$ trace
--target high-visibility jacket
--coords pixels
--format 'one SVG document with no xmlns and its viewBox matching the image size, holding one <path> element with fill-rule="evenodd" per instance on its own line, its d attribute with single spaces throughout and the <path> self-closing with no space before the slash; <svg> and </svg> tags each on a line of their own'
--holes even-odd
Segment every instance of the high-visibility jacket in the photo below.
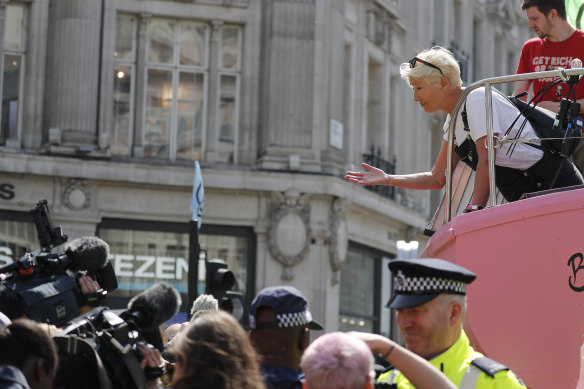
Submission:
<svg viewBox="0 0 584 389">
<path fill-rule="evenodd" d="M 470 345 L 468 337 L 463 331 L 460 337 L 448 350 L 429 361 L 434 366 L 443 372 L 458 388 L 465 389 L 515 389 L 519 388 L 526 389 L 526 387 L 523 383 L 513 372 L 503 365 L 490 359 L 485 357 L 480 353 L 475 351 Z M 396 384 L 398 389 L 416 389 L 403 374 L 395 369 L 383 373 L 378 378 L 377 382 L 384 382 L 390 384 Z"/>
</svg>

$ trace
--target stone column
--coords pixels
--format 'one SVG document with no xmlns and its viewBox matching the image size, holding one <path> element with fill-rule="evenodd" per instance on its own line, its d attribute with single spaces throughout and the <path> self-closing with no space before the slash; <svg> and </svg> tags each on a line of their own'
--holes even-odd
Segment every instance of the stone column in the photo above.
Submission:
<svg viewBox="0 0 584 389">
<path fill-rule="evenodd" d="M 221 41 L 221 28 L 224 22 L 220 20 L 211 20 L 211 30 L 209 55 L 208 98 L 207 135 L 205 149 L 205 162 L 213 164 L 218 160 L 217 145 L 218 136 L 217 134 L 219 103 L 218 95 L 219 87 L 219 57 Z"/>
<path fill-rule="evenodd" d="M 48 51 L 45 98 L 45 128 L 51 129 L 53 144 L 74 147 L 78 150 L 89 152 L 97 148 L 96 125 L 98 108 L 101 31 L 102 15 L 102 1 L 92 0 L 51 0 L 49 10 L 48 41 Z"/>
<path fill-rule="evenodd" d="M 262 110 L 261 117 L 261 167 L 271 169 L 288 169 L 288 155 L 295 154 L 303 160 L 314 158 L 312 154 L 313 136 L 315 61 L 315 25 L 316 9 L 314 0 L 271 0 L 263 2 L 263 37 L 261 101 Z M 296 162 L 295 169 L 300 167 Z"/>
</svg>

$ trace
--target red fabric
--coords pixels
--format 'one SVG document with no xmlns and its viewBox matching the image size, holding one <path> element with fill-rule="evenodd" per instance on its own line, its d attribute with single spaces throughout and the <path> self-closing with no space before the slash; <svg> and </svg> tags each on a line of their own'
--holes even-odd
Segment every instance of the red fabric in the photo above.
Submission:
<svg viewBox="0 0 584 389">
<path fill-rule="evenodd" d="M 550 41 L 546 38 L 542 39 L 536 37 L 527 41 L 523 46 L 517 70 L 517 74 L 532 72 L 536 72 L 556 69 L 560 67 L 565 68 L 570 68 L 571 59 L 578 58 L 584 62 L 584 32 L 580 30 L 576 30 L 568 39 L 560 42 L 554 42 Z M 547 92 L 543 100 L 550 101 L 560 101 L 562 97 L 566 97 L 568 89 L 564 83 L 552 88 Z M 551 81 L 558 78 L 545 78 L 541 79 L 533 80 L 534 90 L 534 95 L 536 94 Z M 575 86 L 576 98 L 579 99 L 584 98 L 584 80 L 582 80 Z"/>
</svg>

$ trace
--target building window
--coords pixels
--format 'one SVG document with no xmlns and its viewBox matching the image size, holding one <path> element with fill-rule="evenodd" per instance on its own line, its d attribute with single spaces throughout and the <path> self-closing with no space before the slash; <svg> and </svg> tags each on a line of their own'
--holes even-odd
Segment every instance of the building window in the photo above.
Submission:
<svg viewBox="0 0 584 389">
<path fill-rule="evenodd" d="M 241 27 L 223 24 L 215 28 L 210 23 L 154 18 L 147 20 L 144 34 L 138 33 L 138 19 L 132 16 L 118 15 L 117 28 L 114 77 L 114 124 L 112 132 L 112 155 L 131 155 L 133 146 L 140 146 L 144 158 L 179 160 L 203 160 L 205 151 L 209 148 L 217 153 L 217 162 L 235 163 L 238 128 L 241 55 Z M 136 51 L 136 47 L 143 47 L 145 60 L 142 71 L 137 65 L 140 53 Z M 133 123 L 132 119 L 137 104 L 143 104 L 143 115 Z M 134 80 L 142 78 L 136 72 L 143 72 L 144 83 L 143 93 L 137 92 L 142 86 L 136 85 Z M 217 34 L 217 39 L 211 39 L 213 34 Z M 139 102 L 137 96 L 144 96 Z"/>
<path fill-rule="evenodd" d="M 5 10 L 4 39 L 2 57 L 2 84 L 1 88 L 2 94 L 2 103 L 0 116 L 1 120 L 0 125 L 0 145 L 8 145 L 12 142 L 19 144 L 21 123 L 22 107 L 21 109 L 22 97 L 22 92 L 24 79 L 23 74 L 25 55 L 26 10 L 24 5 L 18 4 L 9 4 Z"/>
<path fill-rule="evenodd" d="M 29 213 L 22 212 L 8 211 L 0 210 L 0 267 L 5 266 L 19 259 L 28 252 L 32 252 L 41 247 L 37 235 L 36 229 L 31 216 Z"/>
<path fill-rule="evenodd" d="M 174 286 L 181 295 L 182 303 L 180 310 L 185 315 L 192 305 L 192 301 L 187 301 L 189 274 L 188 260 L 189 250 L 189 235 L 188 224 L 161 222 L 149 222 L 113 219 L 105 219 L 98 226 L 98 235 L 110 245 L 110 256 L 119 284 L 118 289 L 108 294 L 108 306 L 115 308 L 126 308 L 129 299 L 158 282 L 165 282 Z M 202 226 L 199 236 L 199 243 L 206 252 L 207 259 L 223 259 L 235 276 L 234 290 L 243 294 L 246 305 L 250 304 L 254 291 L 254 276 L 255 253 L 254 238 L 250 229 L 224 226 Z M 199 295 L 205 291 L 204 259 L 199 259 L 197 291 Z"/>
<path fill-rule="evenodd" d="M 380 329 L 379 323 L 380 319 L 381 272 L 382 254 L 373 249 L 350 244 L 346 259 L 341 265 L 339 331 L 361 331 L 378 333 Z"/>
</svg>

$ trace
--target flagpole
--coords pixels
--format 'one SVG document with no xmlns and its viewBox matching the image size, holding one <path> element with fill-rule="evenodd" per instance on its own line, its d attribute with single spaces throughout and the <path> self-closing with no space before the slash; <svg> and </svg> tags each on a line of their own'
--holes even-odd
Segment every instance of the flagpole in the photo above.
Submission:
<svg viewBox="0 0 584 389">
<path fill-rule="evenodd" d="M 190 220 L 189 225 L 189 239 L 188 278 L 187 308 L 187 316 L 190 321 L 191 314 L 191 307 L 192 303 L 198 296 L 198 261 L 200 253 L 200 249 L 198 229 L 198 222 L 194 220 Z"/>
<path fill-rule="evenodd" d="M 194 161 L 193 192 L 190 207 L 192 216 L 189 222 L 189 245 L 187 303 L 187 315 L 190 320 L 191 312 L 191 306 L 198 295 L 198 280 L 199 260 L 201 249 L 199 238 L 199 230 L 201 226 L 204 197 L 204 189 L 201 170 L 198 161 Z"/>
</svg>

